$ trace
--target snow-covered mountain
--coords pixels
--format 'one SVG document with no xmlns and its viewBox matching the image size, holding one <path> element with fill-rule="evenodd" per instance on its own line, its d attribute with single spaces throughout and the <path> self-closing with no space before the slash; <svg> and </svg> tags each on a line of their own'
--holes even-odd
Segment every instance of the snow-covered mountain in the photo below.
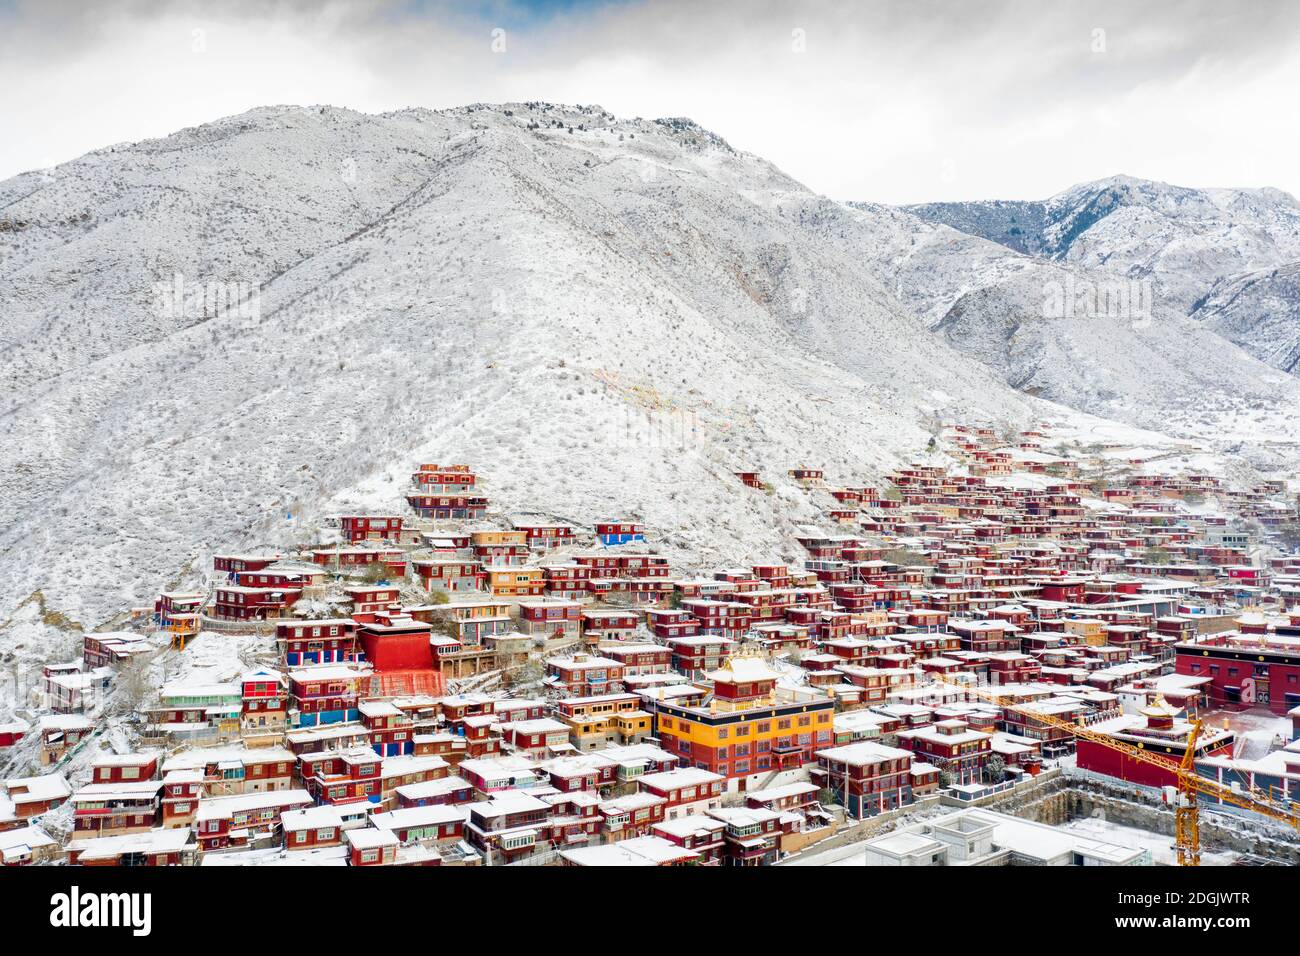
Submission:
<svg viewBox="0 0 1300 956">
<path fill-rule="evenodd" d="M 73 620 L 93 623 L 201 566 L 212 549 L 305 540 L 316 517 L 342 507 L 398 508 L 411 467 L 421 461 L 471 461 L 485 478 L 485 491 L 503 511 L 530 507 L 586 524 L 601 516 L 640 515 L 660 542 L 706 559 L 788 554 L 791 521 L 817 515 L 782 482 L 773 496 L 742 493 L 730 472 L 755 467 L 774 479 L 801 462 L 864 481 L 925 443 L 919 414 L 977 407 L 998 418 L 1025 419 L 1043 411 L 935 337 L 879 283 L 852 244 L 821 233 L 804 213 L 828 202 L 687 121 L 618 121 L 600 109 L 518 105 L 369 116 L 332 108 L 266 108 L 153 141 L 101 150 L 44 175 L 27 174 L 0 185 L 0 306 L 5 316 L 0 383 L 0 508 L 11 516 L 0 560 L 0 622 L 35 594 Z M 257 307 L 211 315 L 173 288 L 222 283 Z"/>
<path fill-rule="evenodd" d="M 1047 203 L 1039 201 L 993 200 L 985 201 L 928 203 L 900 207 L 905 211 L 927 221 L 946 225 L 961 232 L 987 239 L 1024 254 L 1046 256 L 1050 254 L 1047 245 Z"/>
<path fill-rule="evenodd" d="M 1231 277 L 1220 282 L 1197 306 L 1192 316 L 1220 335 L 1236 343 L 1268 365 L 1300 377 L 1300 260 Z"/>
<path fill-rule="evenodd" d="M 1262 464 L 1277 460 L 1278 445 L 1292 445 L 1299 438 L 1292 404 L 1299 396 L 1295 382 L 1215 332 L 1213 326 L 1192 320 L 1162 297 L 1150 281 L 1096 265 L 1021 253 L 994 241 L 924 220 L 905 210 L 855 202 L 854 210 L 864 214 L 859 226 L 869 233 L 859 245 L 897 297 L 925 320 L 955 348 L 997 372 L 1012 387 L 1082 411 L 1192 439 L 1213 437 L 1242 445 L 1234 450 Z"/>
<path fill-rule="evenodd" d="M 905 207 L 910 213 L 999 243 L 1021 252 L 1154 281 L 1156 296 L 1169 308 L 1187 315 L 1219 279 L 1300 259 L 1300 201 L 1277 189 L 1192 189 L 1118 175 L 1107 179 L 1077 185 L 1041 202 L 1013 202 L 1001 201 L 927 204 Z"/>
<path fill-rule="evenodd" d="M 680 564 L 797 557 L 790 532 L 819 514 L 814 501 L 782 478 L 797 464 L 824 468 L 831 480 L 868 481 L 923 448 L 932 419 L 1051 420 L 1095 434 L 1114 427 L 1091 412 L 1234 452 L 1264 466 L 1294 459 L 1300 382 L 1269 369 L 1204 326 L 1162 308 L 1150 324 L 1042 318 L 1045 289 L 1098 274 L 1093 267 L 1029 256 L 893 208 L 835 204 L 687 120 L 619 120 L 597 107 L 517 104 L 369 115 L 331 108 L 266 107 L 157 140 L 102 149 L 61 167 L 0 182 L 0 511 L 9 517 L 0 544 L 0 628 L 54 621 L 92 625 L 202 571 L 212 550 L 308 542 L 322 516 L 345 508 L 400 509 L 411 467 L 426 460 L 472 462 L 497 513 L 539 510 L 584 526 L 601 517 L 638 516 Z M 756 468 L 776 486 L 770 495 L 741 488 L 731 472 Z"/>
</svg>

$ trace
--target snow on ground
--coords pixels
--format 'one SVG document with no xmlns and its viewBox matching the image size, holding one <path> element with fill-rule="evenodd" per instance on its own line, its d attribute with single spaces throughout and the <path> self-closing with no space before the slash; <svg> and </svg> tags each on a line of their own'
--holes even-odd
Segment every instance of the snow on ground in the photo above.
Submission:
<svg viewBox="0 0 1300 956">
<path fill-rule="evenodd" d="M 1291 739 L 1291 719 L 1284 715 L 1276 715 L 1264 710 L 1253 709 L 1245 711 L 1211 710 L 1202 713 L 1202 719 L 1206 727 L 1220 728 L 1226 725 L 1230 729 L 1240 738 L 1248 735 L 1256 740 L 1273 742 L 1273 747 L 1280 746 Z"/>
<path fill-rule="evenodd" d="M 1146 848 L 1150 851 L 1153 863 L 1160 865 L 1176 865 L 1176 857 L 1171 836 L 1113 822 L 1100 817 L 1086 817 L 1073 820 L 1063 825 L 1063 829 L 1097 840 L 1125 846 Z M 1231 865 L 1241 855 L 1228 851 L 1213 851 L 1202 848 L 1202 865 L 1213 866 Z"/>
</svg>

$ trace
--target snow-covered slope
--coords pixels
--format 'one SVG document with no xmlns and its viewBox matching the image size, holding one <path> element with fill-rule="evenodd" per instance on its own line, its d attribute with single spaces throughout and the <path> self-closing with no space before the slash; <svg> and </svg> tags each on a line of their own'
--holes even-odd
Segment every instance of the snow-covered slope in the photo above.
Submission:
<svg viewBox="0 0 1300 956">
<path fill-rule="evenodd" d="M 1082 411 L 1187 438 L 1207 440 L 1266 465 L 1300 452 L 1300 426 L 1293 412 L 1300 395 L 1295 383 L 1217 334 L 1214 325 L 1192 321 L 1141 280 L 1119 275 L 1099 266 L 1023 254 L 987 239 L 919 219 L 908 211 L 856 202 L 844 218 L 859 213 L 851 227 L 861 250 L 899 299 L 934 327 L 955 348 L 993 369 L 1012 387 Z"/>
<path fill-rule="evenodd" d="M 1300 201 L 1277 189 L 1192 189 L 1118 175 L 1107 179 L 1076 185 L 1040 203 L 995 201 L 929 204 L 907 207 L 907 212 L 1005 245 L 1018 251 L 1153 282 L 1156 298 L 1169 309 L 1186 315 L 1217 281 L 1230 276 L 1300 259 Z"/>
<path fill-rule="evenodd" d="M 1021 420 L 1042 410 L 933 335 L 881 285 L 854 245 L 822 232 L 807 211 L 833 206 L 774 169 L 685 121 L 618 121 L 601 110 L 518 105 L 370 116 L 328 108 L 267 108 L 150 142 L 97 151 L 44 177 L 27 175 L 0 185 L 4 333 L 0 396 L 0 509 L 10 516 L 0 557 L 0 623 L 22 602 L 91 625 L 203 565 L 211 549 L 306 541 L 320 516 L 343 506 L 400 508 L 408 473 L 421 460 L 471 461 L 484 477 L 484 491 L 502 511 L 537 509 L 585 524 L 603 515 L 640 515 L 661 543 L 706 560 L 789 554 L 790 522 L 814 517 L 805 497 L 780 481 L 774 496 L 741 490 L 730 472 L 755 467 L 772 478 L 803 462 L 839 477 L 865 479 L 925 443 L 919 415 L 944 409 Z M 159 308 L 177 273 L 186 289 L 214 281 L 257 289 L 256 314 Z"/>
<path fill-rule="evenodd" d="M 1201 326 L 1153 323 L 1142 331 L 1040 319 L 1044 284 L 1089 271 L 1023 254 L 892 208 L 835 204 L 687 120 L 618 120 L 599 108 L 517 104 L 370 116 L 331 108 L 264 108 L 155 141 L 100 150 L 65 166 L 0 183 L 0 507 L 0 627 L 27 636 L 43 627 L 97 624 L 202 571 L 212 550 L 310 542 L 323 515 L 347 508 L 401 509 L 409 471 L 422 460 L 472 462 L 498 516 L 527 509 L 586 525 L 603 516 L 638 516 L 679 565 L 795 557 L 793 525 L 818 518 L 817 501 L 782 478 L 796 464 L 824 468 L 831 480 L 868 481 L 924 446 L 932 417 L 1018 421 L 1046 418 L 1089 433 L 1114 427 L 1085 413 L 1094 411 L 1225 449 L 1235 428 L 1257 449 L 1277 439 L 1282 460 L 1293 451 L 1297 386 Z M 248 305 L 222 311 L 173 289 L 213 287 Z M 741 487 L 731 472 L 756 468 L 775 486 L 771 495 Z"/>
<path fill-rule="evenodd" d="M 1018 252 L 1033 255 L 1048 255 L 1046 234 L 1047 220 L 1046 203 L 1039 201 L 992 200 L 988 201 L 929 203 L 900 207 L 905 211 L 927 221 L 946 225 L 961 232 L 993 241 Z"/>
<path fill-rule="evenodd" d="M 1217 279 L 1300 258 L 1300 204 L 1291 195 L 1275 189 L 1189 189 L 1125 177 L 1077 186 L 1048 201 L 1047 246 L 1053 256 L 1087 267 L 1097 267 L 1136 278 L 1150 276 L 1154 281 L 1156 296 L 1172 310 L 1188 313 Z"/>
<path fill-rule="evenodd" d="M 1192 314 L 1192 318 L 1202 322 L 1216 333 L 1232 341 L 1267 364 L 1293 375 L 1300 375 L 1300 261 L 1244 274 L 1221 281 Z"/>
</svg>

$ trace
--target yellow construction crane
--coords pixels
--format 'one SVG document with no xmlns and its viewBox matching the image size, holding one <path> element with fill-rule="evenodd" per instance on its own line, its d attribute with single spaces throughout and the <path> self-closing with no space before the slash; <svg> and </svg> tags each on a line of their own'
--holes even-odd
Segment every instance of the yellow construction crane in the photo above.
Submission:
<svg viewBox="0 0 1300 956">
<path fill-rule="evenodd" d="M 1090 728 L 1081 719 L 1072 721 L 1041 712 L 1030 704 L 1006 703 L 1006 694 L 998 694 L 995 688 L 976 687 L 947 675 L 934 674 L 940 683 L 961 689 L 973 696 L 996 704 L 1004 709 L 1025 715 L 1045 725 L 1066 731 L 1077 739 L 1085 739 L 1121 753 L 1133 760 L 1168 771 L 1177 782 L 1172 802 L 1175 810 L 1175 845 L 1178 865 L 1197 866 L 1200 862 L 1199 817 L 1198 796 L 1202 795 L 1278 820 L 1300 831 L 1300 811 L 1259 791 L 1241 791 L 1201 776 L 1195 770 L 1196 745 L 1202 735 L 1202 723 L 1198 716 L 1192 719 L 1186 751 L 1180 761 L 1147 751 L 1139 744 L 1131 744 Z"/>
</svg>

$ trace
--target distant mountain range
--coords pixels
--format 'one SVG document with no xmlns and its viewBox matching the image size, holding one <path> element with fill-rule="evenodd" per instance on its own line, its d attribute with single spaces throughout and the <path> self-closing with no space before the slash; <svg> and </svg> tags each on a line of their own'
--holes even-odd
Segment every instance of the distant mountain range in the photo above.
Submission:
<svg viewBox="0 0 1300 956">
<path fill-rule="evenodd" d="M 1024 254 L 1153 283 L 1154 298 L 1164 307 L 1197 320 L 1273 367 L 1295 374 L 1300 361 L 1300 333 L 1295 278 L 1300 265 L 1300 204 L 1293 196 L 1275 189 L 1190 189 L 1121 176 L 1075 186 L 1042 202 L 1001 201 L 928 204 L 904 207 L 911 214 L 997 243 Z"/>
</svg>

